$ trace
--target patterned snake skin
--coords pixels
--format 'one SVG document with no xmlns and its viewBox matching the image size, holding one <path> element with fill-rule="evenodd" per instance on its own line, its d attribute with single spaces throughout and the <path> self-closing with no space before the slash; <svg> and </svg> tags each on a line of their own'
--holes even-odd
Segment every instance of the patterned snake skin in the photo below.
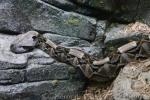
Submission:
<svg viewBox="0 0 150 100">
<path fill-rule="evenodd" d="M 90 80 L 101 82 L 104 82 L 109 81 L 115 78 L 117 75 L 120 69 L 130 62 L 132 62 L 144 60 L 149 58 L 150 56 L 150 40 L 148 39 L 143 39 L 139 41 L 136 41 L 137 45 L 137 46 L 127 51 L 122 53 L 116 52 L 112 54 L 108 55 L 108 56 L 110 60 L 104 64 L 96 65 L 93 64 L 94 61 L 98 61 L 98 58 L 96 58 L 87 54 L 82 51 L 79 52 L 81 52 L 85 55 L 82 56 L 82 58 L 76 56 L 69 53 L 70 52 L 70 48 L 66 48 L 61 46 L 58 46 L 55 48 L 51 46 L 46 42 L 46 38 L 45 38 L 41 35 L 40 35 L 35 39 L 37 39 L 37 43 L 36 47 L 44 51 L 48 54 L 53 58 L 61 62 L 66 63 L 72 65 L 76 68 L 80 68 L 84 75 Z"/>
</svg>

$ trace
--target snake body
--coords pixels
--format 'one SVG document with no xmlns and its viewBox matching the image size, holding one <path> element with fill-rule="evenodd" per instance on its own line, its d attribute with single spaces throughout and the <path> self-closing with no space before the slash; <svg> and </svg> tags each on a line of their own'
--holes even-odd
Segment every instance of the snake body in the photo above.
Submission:
<svg viewBox="0 0 150 100">
<path fill-rule="evenodd" d="M 108 55 L 110 60 L 110 61 L 100 65 L 94 65 L 93 62 L 99 59 L 81 51 L 85 54 L 81 58 L 70 54 L 70 48 L 63 47 L 61 46 L 53 47 L 46 42 L 46 38 L 45 38 L 41 35 L 40 34 L 37 38 L 37 40 L 36 47 L 42 50 L 58 61 L 69 64 L 75 67 L 76 68 L 80 68 L 84 75 L 90 80 L 101 82 L 104 82 L 109 81 L 115 78 L 119 72 L 120 68 L 124 67 L 126 65 L 131 62 L 136 62 L 147 59 L 150 57 L 150 40 L 148 39 L 143 39 L 139 41 L 135 41 L 137 42 L 137 46 L 125 52 L 121 53 L 117 52 L 114 54 L 112 54 Z"/>
</svg>

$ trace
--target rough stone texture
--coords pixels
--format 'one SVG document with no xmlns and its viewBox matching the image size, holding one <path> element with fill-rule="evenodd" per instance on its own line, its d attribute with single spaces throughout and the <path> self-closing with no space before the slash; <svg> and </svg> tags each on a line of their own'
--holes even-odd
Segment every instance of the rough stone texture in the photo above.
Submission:
<svg viewBox="0 0 150 100">
<path fill-rule="evenodd" d="M 84 15 L 93 16 L 99 16 L 99 10 L 96 10 L 89 7 L 81 6 L 77 4 L 72 2 L 72 0 L 41 0 L 46 3 L 54 6 L 64 10 L 67 11 L 76 12 Z"/>
<path fill-rule="evenodd" d="M 74 47 L 72 46 L 77 47 L 81 47 L 90 46 L 90 43 L 88 41 L 80 39 L 81 38 L 78 38 L 72 37 L 59 35 L 55 34 L 47 33 L 43 35 L 45 36 L 44 37 L 48 38 L 49 39 L 58 45 L 60 45 L 68 47 Z"/>
<path fill-rule="evenodd" d="M 126 42 L 132 39 L 133 40 L 140 40 L 144 34 L 148 35 L 147 33 L 143 31 L 143 32 L 135 28 L 136 29 L 131 28 L 135 26 L 132 25 L 134 25 L 138 27 L 141 25 L 145 25 L 141 23 L 133 23 L 130 25 L 121 24 L 113 23 L 115 24 L 111 24 L 110 26 L 107 30 L 105 34 L 106 37 L 105 42 L 106 43 L 112 43 L 110 42 L 116 43 L 120 43 L 118 44 Z M 142 31 L 144 28 L 141 28 Z"/>
<path fill-rule="evenodd" d="M 104 46 L 105 35 L 107 28 L 107 23 L 109 23 L 105 20 L 98 20 L 97 23 L 96 27 L 97 25 L 96 30 L 96 34 L 97 32 L 96 37 L 96 38 L 94 42 L 92 44 L 93 46 L 102 48 L 103 50 Z"/>
<path fill-rule="evenodd" d="M 111 21 L 128 22 L 135 20 L 141 21 L 150 25 L 150 9 L 150 0 L 0 0 L 0 31 L 8 34 L 23 33 L 29 30 L 36 30 L 42 33 L 47 33 L 44 36 L 59 45 L 71 48 L 77 48 L 82 50 L 86 52 L 91 55 L 101 58 L 103 57 L 104 40 L 106 35 L 106 41 L 105 39 L 106 46 L 111 48 L 126 43 L 132 39 L 136 40 L 141 38 L 140 32 L 130 32 L 124 33 L 124 28 L 128 25 L 122 24 L 113 24 L 106 30 L 107 26 L 107 22 Z M 85 81 L 83 76 L 79 69 L 75 69 L 71 66 L 63 63 L 58 62 L 51 58 L 47 54 L 40 50 L 32 48 L 35 45 L 32 38 L 28 37 L 28 41 L 24 37 L 19 39 L 18 41 L 14 41 L 15 39 L 21 37 L 4 35 L 0 34 L 0 100 L 43 100 L 66 99 L 67 95 L 70 97 L 76 95 L 79 91 L 83 89 Z M 138 93 L 133 92 L 131 88 L 131 84 L 132 79 L 125 77 L 135 72 L 128 67 L 126 67 L 128 73 L 122 74 L 117 79 L 113 90 L 114 98 L 117 100 L 138 100 L 143 98 L 145 100 L 149 100 L 148 96 L 142 96 Z M 24 54 L 15 54 L 10 51 L 10 45 L 12 42 L 19 47 L 17 51 Z M 134 71 L 136 71 L 142 75 L 149 83 L 149 72 L 143 73 L 139 69 Z M 27 50 L 22 46 L 31 46 L 31 50 Z M 88 17 L 84 15 L 96 17 L 97 18 Z M 122 71 L 126 71 L 125 67 Z M 19 42 L 23 40 L 24 38 L 24 42 Z"/>
<path fill-rule="evenodd" d="M 31 25 L 34 29 L 42 31 L 48 31 L 53 33 L 60 34 L 66 36 L 78 37 L 84 39 L 92 41 L 95 39 L 96 31 L 96 20 L 93 18 L 91 18 L 71 12 L 66 12 L 53 6 L 46 4 L 46 3 L 39 0 L 25 0 L 27 1 L 22 0 L 18 0 L 16 1 L 15 2 L 15 6 L 22 11 L 23 14 L 27 16 L 31 23 Z"/>
<path fill-rule="evenodd" d="M 51 80 L 65 80 L 69 79 L 69 77 L 68 68 L 66 67 L 70 67 L 65 64 L 61 63 L 56 63 L 54 64 L 39 65 L 37 64 L 38 65 L 33 64 L 29 65 L 27 69 L 26 76 L 27 74 L 26 78 L 27 76 L 27 81 L 32 82 L 38 81 Z"/>
<path fill-rule="evenodd" d="M 83 5 L 91 7 L 96 8 L 103 10 L 109 11 L 113 11 L 114 7 L 114 3 L 113 0 L 71 0 L 80 4 L 84 4 Z"/>
<path fill-rule="evenodd" d="M 127 64 L 129 65 L 125 66 L 119 74 L 114 83 L 113 90 L 113 96 L 115 100 L 149 100 L 150 98 L 150 86 L 149 88 L 150 82 L 150 72 L 148 66 L 146 68 L 145 63 L 149 61 L 150 61 L 150 59 L 148 59 L 142 62 L 136 63 L 138 62 Z"/>
<path fill-rule="evenodd" d="M 115 15 L 114 18 L 119 21 L 124 22 L 130 22 L 136 19 L 139 9 L 139 7 L 140 3 L 142 2 L 146 2 L 142 0 L 141 2 L 139 0 L 113 0 L 115 1 L 116 9 Z"/>
<path fill-rule="evenodd" d="M 139 9 L 140 9 L 138 15 L 137 19 L 138 19 L 143 22 L 149 25 L 150 27 L 150 1 L 148 0 L 143 0 L 145 1 L 142 0 L 142 2 L 140 2 Z"/>
<path fill-rule="evenodd" d="M 24 75 L 25 77 L 25 71 L 21 70 L 10 69 L 8 70 L 0 70 L 0 84 L 11 84 L 24 82 L 24 77 L 25 79 Z"/>
<path fill-rule="evenodd" d="M 41 0 L 49 4 L 53 5 L 57 7 L 68 11 L 68 10 L 71 11 L 72 9 L 72 11 L 76 9 L 77 6 L 73 3 L 68 0 Z"/>
<path fill-rule="evenodd" d="M 130 22 L 135 20 L 139 20 L 150 25 L 150 16 L 149 18 L 150 11 L 149 13 L 150 5 L 150 1 L 148 0 L 115 0 L 116 2 L 116 11 L 117 9 L 115 16 L 113 17 L 119 21 L 124 22 Z"/>
<path fill-rule="evenodd" d="M 100 37 L 104 35 L 107 27 L 107 21 L 105 20 L 99 20 L 97 21 L 96 34 L 97 32 L 96 37 Z"/>
<path fill-rule="evenodd" d="M 0 31 L 11 31 L 19 33 L 20 32 L 25 32 L 30 30 L 31 28 L 31 26 L 29 20 L 17 9 L 15 7 L 11 1 L 13 0 L 1 0 L 0 3 Z M 11 35 L 11 32 L 10 33 Z"/>
<path fill-rule="evenodd" d="M 93 18 L 87 17 L 83 15 L 78 14 L 73 12 L 67 12 L 55 7 L 48 4 L 40 0 L 25 0 L 27 1 L 21 0 L 9 0 L 4 1 L 4 0 L 0 2 L 0 14 L 1 14 L 0 18 L 0 22 L 1 28 L 0 26 L 0 31 L 6 31 L 23 32 L 33 29 L 41 31 L 46 31 L 58 34 L 70 36 L 77 37 L 92 41 L 95 39 L 96 29 L 96 20 Z"/>
<path fill-rule="evenodd" d="M 75 91 L 82 89 L 83 88 L 82 85 L 84 84 L 78 81 L 74 82 L 66 81 L 61 80 L 56 83 L 55 82 L 50 80 L 50 81 L 33 82 L 29 83 L 23 83 L 11 85 L 4 86 L 0 86 L 0 99 L 3 100 L 53 100 L 68 99 L 73 98 L 73 97 L 76 93 Z M 68 95 L 68 93 L 71 93 L 71 95 Z"/>
<path fill-rule="evenodd" d="M 110 18 L 116 21 L 123 22 L 131 22 L 137 20 L 139 20 L 150 25 L 149 21 L 150 19 L 149 15 L 150 13 L 149 11 L 150 7 L 150 1 L 148 0 L 69 0 L 79 4 L 80 5 L 88 7 L 86 8 L 90 7 L 95 8 L 100 10 L 98 11 L 96 11 L 104 14 L 103 11 L 99 11 L 102 10 L 104 10 L 105 14 L 107 13 L 105 12 L 109 12 L 113 13 L 111 14 L 106 15 L 108 19 L 109 18 Z M 97 16 L 101 14 L 97 13 Z"/>
<path fill-rule="evenodd" d="M 141 23 L 137 22 L 138 23 L 132 23 L 127 25 L 125 24 L 118 24 L 114 23 L 110 25 L 107 29 L 105 34 L 106 38 L 104 42 L 105 43 L 104 47 L 106 47 L 104 51 L 103 49 L 104 53 L 104 55 L 109 55 L 107 54 L 113 51 L 117 51 L 117 47 L 118 48 L 123 45 L 132 41 L 138 41 L 142 39 L 148 39 L 150 36 L 148 32 L 142 30 L 146 30 L 150 28 L 147 26 L 145 27 L 146 24 Z"/>
<path fill-rule="evenodd" d="M 0 34 L 0 63 L 1 61 L 0 70 L 0 100 L 48 100 L 61 99 L 65 96 L 67 96 L 67 93 L 70 92 L 72 96 L 71 98 L 76 95 L 78 91 L 82 91 L 84 87 L 85 82 L 85 78 L 79 69 L 75 69 L 75 68 L 69 65 L 63 64 L 65 63 L 60 63 L 49 57 L 49 55 L 38 49 L 33 49 L 35 50 L 25 53 L 19 54 L 15 54 L 10 51 L 10 44 L 11 44 L 18 38 L 17 36 L 13 36 L 5 35 Z"/>
<path fill-rule="evenodd" d="M 93 43 L 89 43 L 89 42 L 78 38 L 70 37 L 66 36 L 56 35 L 48 33 L 44 34 L 44 36 L 45 37 L 51 40 L 58 45 L 67 47 L 72 48 L 76 48 L 82 50 L 87 53 L 94 56 L 98 57 L 102 57 L 103 53 L 102 50 L 103 44 L 102 46 L 102 41 L 100 41 L 98 45 L 93 45 Z"/>
</svg>

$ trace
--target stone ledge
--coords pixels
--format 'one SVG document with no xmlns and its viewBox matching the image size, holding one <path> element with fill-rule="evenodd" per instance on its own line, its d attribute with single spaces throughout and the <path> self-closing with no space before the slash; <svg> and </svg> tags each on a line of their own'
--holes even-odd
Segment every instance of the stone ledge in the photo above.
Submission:
<svg viewBox="0 0 150 100">
<path fill-rule="evenodd" d="M 0 99 L 3 100 L 19 100 L 17 99 L 22 100 L 57 100 L 55 99 L 60 98 L 67 95 L 65 94 L 71 92 L 73 93 L 72 96 L 73 96 L 77 95 L 78 91 L 82 91 L 83 89 L 84 81 L 83 83 L 81 82 L 75 81 L 77 82 L 63 81 L 57 81 L 57 83 L 54 79 L 54 81 L 44 81 L 38 82 L 24 83 L 12 85 L 6 86 L 0 86 Z M 68 87 L 69 85 L 69 89 Z"/>
</svg>

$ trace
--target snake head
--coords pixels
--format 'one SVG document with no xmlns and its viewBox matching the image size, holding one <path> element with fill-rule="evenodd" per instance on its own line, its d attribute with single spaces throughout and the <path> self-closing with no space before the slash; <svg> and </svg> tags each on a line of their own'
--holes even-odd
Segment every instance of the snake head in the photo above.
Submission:
<svg viewBox="0 0 150 100">
<path fill-rule="evenodd" d="M 11 45 L 10 48 L 11 51 L 18 54 L 23 53 L 29 52 L 33 50 L 35 47 L 37 42 L 37 38 L 39 35 L 39 33 L 35 31 L 29 31 L 29 32 L 22 34 L 18 35 Z"/>
</svg>

